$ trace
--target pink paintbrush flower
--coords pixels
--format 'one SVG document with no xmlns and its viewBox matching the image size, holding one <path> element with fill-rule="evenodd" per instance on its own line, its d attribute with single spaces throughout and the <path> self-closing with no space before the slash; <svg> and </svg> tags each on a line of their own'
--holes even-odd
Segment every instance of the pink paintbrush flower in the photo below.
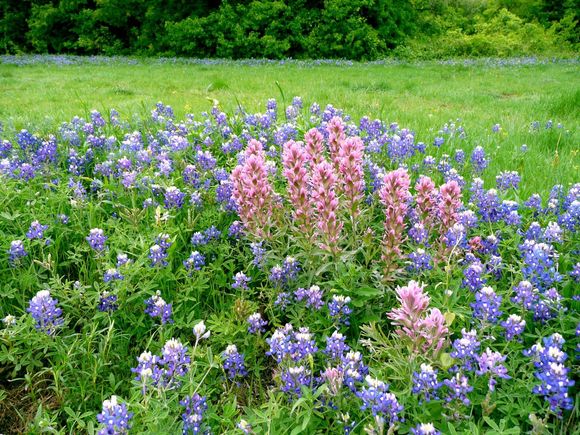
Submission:
<svg viewBox="0 0 580 435">
<path fill-rule="evenodd" d="M 308 160 L 310 163 L 311 168 L 324 160 L 324 144 L 323 142 L 324 138 L 321 132 L 315 128 L 311 128 L 304 136 L 305 146 L 307 154 Z"/>
<path fill-rule="evenodd" d="M 318 226 L 318 232 L 323 240 L 321 247 L 334 253 L 338 253 L 338 242 L 343 223 L 337 220 L 337 211 L 339 203 L 335 190 L 337 179 L 331 164 L 326 161 L 322 162 L 314 166 L 311 180 L 312 190 L 312 201 L 317 213 Z"/>
<path fill-rule="evenodd" d="M 385 231 L 383 238 L 383 252 L 382 259 L 386 262 L 385 275 L 396 269 L 396 261 L 401 255 L 400 245 L 403 241 L 405 226 L 404 220 L 407 213 L 410 196 L 409 190 L 410 180 L 408 173 L 405 169 L 400 168 L 386 174 L 384 178 L 384 182 L 379 192 L 380 199 L 385 208 L 385 221 L 384 225 Z"/>
<path fill-rule="evenodd" d="M 360 212 L 358 208 L 363 196 L 364 180 L 363 162 L 364 146 L 362 140 L 358 137 L 351 137 L 339 143 L 338 155 L 340 161 L 339 166 L 342 182 L 342 189 L 346 202 L 346 208 L 353 219 L 357 217 Z"/>
<path fill-rule="evenodd" d="M 257 141 L 251 139 L 245 153 L 246 159 L 232 171 L 231 178 L 233 185 L 233 197 L 237 204 L 239 216 L 248 232 L 259 238 L 269 237 L 274 203 L 274 193 L 268 178 L 268 172 L 262 145 Z"/>
<path fill-rule="evenodd" d="M 293 214 L 297 226 L 306 236 L 309 240 L 312 234 L 312 213 L 310 203 L 310 175 L 307 169 L 308 154 L 302 142 L 288 141 L 283 148 L 282 160 L 284 169 L 283 173 L 288 182 L 288 195 L 294 209 Z"/>
</svg>

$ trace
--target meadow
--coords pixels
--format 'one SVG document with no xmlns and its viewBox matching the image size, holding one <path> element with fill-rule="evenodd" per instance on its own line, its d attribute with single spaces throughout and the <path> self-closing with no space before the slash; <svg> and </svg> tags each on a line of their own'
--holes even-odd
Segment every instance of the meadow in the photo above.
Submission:
<svg viewBox="0 0 580 435">
<path fill-rule="evenodd" d="M 522 59 L 410 63 L 318 61 L 210 61 L 0 56 L 0 433 L 264 433 L 562 434 L 579 433 L 578 383 L 580 282 L 580 82 L 577 61 Z"/>
</svg>

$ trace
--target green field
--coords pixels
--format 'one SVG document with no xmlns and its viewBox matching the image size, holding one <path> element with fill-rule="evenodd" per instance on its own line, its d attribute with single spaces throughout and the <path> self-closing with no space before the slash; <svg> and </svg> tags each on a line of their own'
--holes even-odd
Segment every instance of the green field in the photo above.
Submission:
<svg viewBox="0 0 580 435">
<path fill-rule="evenodd" d="M 267 98 L 276 98 L 282 103 L 282 92 L 288 105 L 294 95 L 302 96 L 306 107 L 313 102 L 342 108 L 356 120 L 365 115 L 399 124 L 416 132 L 420 141 L 431 142 L 445 123 L 455 122 L 467 131 L 467 144 L 456 145 L 467 150 L 481 144 L 495 154 L 489 175 L 503 169 L 519 169 L 525 180 L 526 191 L 544 191 L 555 183 L 568 184 L 579 170 L 580 75 L 578 66 L 573 64 L 556 64 L 498 67 L 427 64 L 327 66 L 271 65 L 254 66 L 238 64 L 214 65 L 173 65 L 141 62 L 135 65 L 118 64 L 102 65 L 0 65 L 0 119 L 6 126 L 41 131 L 77 115 L 85 117 L 92 108 L 106 113 L 113 107 L 125 117 L 148 113 L 156 102 L 161 101 L 172 106 L 179 118 L 186 113 L 198 114 L 211 108 L 215 99 L 226 112 L 233 112 L 239 104 L 252 111 L 263 111 Z M 525 142 L 529 149 L 525 159 L 518 159 L 518 150 Z M 564 127 L 545 132 L 544 125 L 549 120 Z M 529 126 L 532 121 L 540 121 L 540 132 L 531 132 Z M 491 128 L 496 123 L 502 125 L 500 134 L 491 134 Z M 536 177 L 538 167 L 543 167 L 542 177 Z M 443 146 L 442 152 L 454 151 Z"/>
</svg>

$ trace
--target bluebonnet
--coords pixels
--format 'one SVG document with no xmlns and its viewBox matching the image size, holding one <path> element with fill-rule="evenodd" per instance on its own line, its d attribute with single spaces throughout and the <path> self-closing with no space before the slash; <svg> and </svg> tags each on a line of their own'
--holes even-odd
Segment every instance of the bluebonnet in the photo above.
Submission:
<svg viewBox="0 0 580 435">
<path fill-rule="evenodd" d="M 241 221 L 235 220 L 230 226 L 228 230 L 228 236 L 233 238 L 236 239 L 240 239 L 243 234 L 244 227 Z"/>
<path fill-rule="evenodd" d="M 274 305 L 278 306 L 281 310 L 285 310 L 290 303 L 291 301 L 291 295 L 287 292 L 280 292 L 277 296 L 276 301 L 275 299 Z"/>
<path fill-rule="evenodd" d="M 499 191 L 506 191 L 511 188 L 518 189 L 519 185 L 521 179 L 517 171 L 504 171 L 499 174 L 496 178 L 496 186 Z"/>
<path fill-rule="evenodd" d="M 262 319 L 261 313 L 256 312 L 249 316 L 247 320 L 248 324 L 249 324 L 248 328 L 248 332 L 254 334 L 264 333 L 266 330 L 267 321 Z"/>
<path fill-rule="evenodd" d="M 535 211 L 537 213 L 543 212 L 542 211 L 542 200 L 539 194 L 535 193 L 536 194 L 532 194 L 528 200 L 524 202 L 524 206 Z"/>
<path fill-rule="evenodd" d="M 222 355 L 223 359 L 223 367 L 227 374 L 229 379 L 232 380 L 239 376 L 240 377 L 246 376 L 248 372 L 247 372 L 244 361 L 244 355 L 239 353 L 236 346 L 232 344 L 228 346 Z"/>
<path fill-rule="evenodd" d="M 118 271 L 120 270 L 113 268 L 109 268 L 111 269 L 106 270 L 104 274 L 103 281 L 105 282 L 109 282 L 115 280 L 123 280 L 124 276 Z"/>
<path fill-rule="evenodd" d="M 505 320 L 499 324 L 505 329 L 505 333 L 506 341 L 511 341 L 517 336 L 521 335 L 525 328 L 526 322 L 518 315 L 512 314 Z"/>
<path fill-rule="evenodd" d="M 209 241 L 216 240 L 220 238 L 221 234 L 221 232 L 213 225 L 209 227 L 204 231 L 204 234 L 208 242 Z"/>
<path fill-rule="evenodd" d="M 475 373 L 480 376 L 488 373 L 490 377 L 488 385 L 490 391 L 494 391 L 497 382 L 496 377 L 506 379 L 512 378 L 507 373 L 507 369 L 502 363 L 506 360 L 506 356 L 502 356 L 499 352 L 493 351 L 488 347 L 481 355 L 477 357 L 479 368 Z"/>
<path fill-rule="evenodd" d="M 488 165 L 489 161 L 486 156 L 485 151 L 481 146 L 477 146 L 473 151 L 471 155 L 471 161 L 473 168 L 476 173 L 482 173 Z"/>
<path fill-rule="evenodd" d="M 475 330 L 467 331 L 462 328 L 462 337 L 453 341 L 452 347 L 453 349 L 450 353 L 450 357 L 460 360 L 462 367 L 467 370 L 472 370 L 474 361 L 475 362 L 480 345 L 480 343 L 477 339 L 477 335 Z"/>
<path fill-rule="evenodd" d="M 471 210 L 464 210 L 458 214 L 458 222 L 462 224 L 465 228 L 473 228 L 477 226 L 478 222 L 478 218 L 476 214 Z"/>
<path fill-rule="evenodd" d="M 103 404 L 101 413 L 97 415 L 97 421 L 104 426 L 98 431 L 98 435 L 118 435 L 127 434 L 131 426 L 130 422 L 134 413 L 128 412 L 126 404 L 119 404 L 117 398 L 114 394 L 110 399 L 104 401 Z"/>
<path fill-rule="evenodd" d="M 322 300 L 323 293 L 319 286 L 313 285 L 309 289 L 299 288 L 294 292 L 295 297 L 297 301 L 305 301 L 307 307 L 312 308 L 316 310 L 320 310 L 324 306 L 324 302 Z"/>
<path fill-rule="evenodd" d="M 290 366 L 282 370 L 280 377 L 282 384 L 280 389 L 284 392 L 301 397 L 302 393 L 302 386 L 308 386 L 311 381 L 311 372 L 303 365 L 299 365 L 295 366 Z"/>
<path fill-rule="evenodd" d="M 168 304 L 161 296 L 160 292 L 158 290 L 155 295 L 145 301 L 146 307 L 144 312 L 153 318 L 159 317 L 161 324 L 169 323 L 173 323 L 173 320 L 171 319 L 172 311 L 172 304 Z"/>
<path fill-rule="evenodd" d="M 544 322 L 555 317 L 560 313 L 567 310 L 561 305 L 562 297 L 555 288 L 550 288 L 538 297 L 539 298 L 534 307 L 534 320 L 538 320 Z"/>
<path fill-rule="evenodd" d="M 330 360 L 341 360 L 346 352 L 350 351 L 350 347 L 346 344 L 346 337 L 338 331 L 334 331 L 332 335 L 326 338 L 326 347 L 323 352 L 327 355 Z"/>
<path fill-rule="evenodd" d="M 165 207 L 169 209 L 172 208 L 182 208 L 183 206 L 186 194 L 178 189 L 178 188 L 174 186 L 170 186 L 165 190 L 165 194 L 164 203 Z"/>
<path fill-rule="evenodd" d="M 203 415 L 207 409 L 207 405 L 206 398 L 196 393 L 191 396 L 186 396 L 179 404 L 186 409 L 182 415 L 183 427 L 183 435 L 192 434 L 196 435 L 203 432 Z"/>
<path fill-rule="evenodd" d="M 270 347 L 270 350 L 266 352 L 266 355 L 273 356 L 279 364 L 280 363 L 292 354 L 292 343 L 294 331 L 291 324 L 286 324 L 284 327 L 276 329 L 272 336 L 265 340 Z"/>
<path fill-rule="evenodd" d="M 312 334 L 307 327 L 300 327 L 298 332 L 294 333 L 294 341 L 292 344 L 292 349 L 291 358 L 295 361 L 299 361 L 304 359 L 311 355 L 315 354 L 318 349 L 315 341 Z"/>
<path fill-rule="evenodd" d="M 28 239 L 32 240 L 37 239 L 42 239 L 44 236 L 44 232 L 48 229 L 48 225 L 43 225 L 37 220 L 36 220 L 32 222 L 26 235 Z"/>
<path fill-rule="evenodd" d="M 357 391 L 356 385 L 363 381 L 364 377 L 368 374 L 368 367 L 363 362 L 362 356 L 360 352 L 350 351 L 343 356 L 341 363 L 341 367 L 344 377 L 344 384 L 353 392 Z"/>
<path fill-rule="evenodd" d="M 534 306 L 538 299 L 538 289 L 534 288 L 532 284 L 528 281 L 524 280 L 519 282 L 517 286 L 513 287 L 514 294 L 516 295 L 512 297 L 512 301 L 522 306 L 527 310 L 532 310 Z"/>
<path fill-rule="evenodd" d="M 461 149 L 457 149 L 456 151 L 455 149 L 454 159 L 458 165 L 462 166 L 465 162 L 465 152 Z"/>
<path fill-rule="evenodd" d="M 574 266 L 572 272 L 571 270 L 570 275 L 574 280 L 576 283 L 580 282 L 580 262 L 577 262 Z"/>
<path fill-rule="evenodd" d="M 438 391 L 443 384 L 437 381 L 437 377 L 438 371 L 428 364 L 421 364 L 419 372 L 414 372 L 412 376 L 412 393 L 418 395 L 427 402 L 439 399 L 438 395 Z"/>
<path fill-rule="evenodd" d="M 104 291 L 100 296 L 98 306 L 99 311 L 104 312 L 112 312 L 117 310 L 118 308 L 117 296 L 108 292 L 109 291 Z"/>
<path fill-rule="evenodd" d="M 460 223 L 456 223 L 445 233 L 445 241 L 446 245 L 450 248 L 455 248 L 455 247 L 464 249 L 467 248 L 467 244 L 466 231 L 464 226 Z"/>
<path fill-rule="evenodd" d="M 473 309 L 473 314 L 475 318 L 478 318 L 485 322 L 496 323 L 502 312 L 499 310 L 502 300 L 501 296 L 497 295 L 492 287 L 487 286 L 478 291 L 475 295 L 476 301 L 470 305 Z"/>
<path fill-rule="evenodd" d="M 484 275 L 485 269 L 482 263 L 478 260 L 471 262 L 463 271 L 464 278 L 462 282 L 462 286 L 469 289 L 471 292 L 475 292 L 483 288 L 487 281 Z"/>
<path fill-rule="evenodd" d="M 260 268 L 261 269 L 264 265 L 264 256 L 266 252 L 266 251 L 263 247 L 263 243 L 261 242 L 252 242 L 250 245 L 251 250 L 254 257 L 252 261 L 252 264 Z"/>
<path fill-rule="evenodd" d="M 550 221 L 544 231 L 543 236 L 543 240 L 548 243 L 562 243 L 562 237 L 563 231 L 557 222 Z"/>
<path fill-rule="evenodd" d="M 480 215 L 483 221 L 493 223 L 499 222 L 505 215 L 505 209 L 495 189 L 490 189 L 482 193 L 481 199 L 480 197 L 476 203 L 477 207 L 478 205 Z"/>
<path fill-rule="evenodd" d="M 331 317 L 337 318 L 338 322 L 348 326 L 350 323 L 349 317 L 353 310 L 349 306 L 351 299 L 350 297 L 341 295 L 333 295 L 330 302 L 328 302 L 328 306 L 329 312 Z"/>
<path fill-rule="evenodd" d="M 411 272 L 419 273 L 430 270 L 433 268 L 431 255 L 423 249 L 419 248 L 417 250 L 408 254 L 408 256 L 410 263 L 407 268 Z"/>
<path fill-rule="evenodd" d="M 522 268 L 522 272 L 525 278 L 530 281 L 541 290 L 545 289 L 557 282 L 562 278 L 557 269 L 558 261 L 558 254 L 551 244 L 539 243 L 531 240 L 527 240 L 518 247 L 522 255 L 524 264 Z"/>
<path fill-rule="evenodd" d="M 47 290 L 41 290 L 30 300 L 27 312 L 30 313 L 34 320 L 36 329 L 46 333 L 47 335 L 51 335 L 55 333 L 57 328 L 63 324 L 62 311 L 57 305 L 58 301 L 50 296 L 50 292 Z"/>
<path fill-rule="evenodd" d="M 183 261 L 184 266 L 187 271 L 200 270 L 205 264 L 205 258 L 202 254 L 197 251 L 192 251 L 190 255 L 187 259 Z"/>
<path fill-rule="evenodd" d="M 540 382 L 540 384 L 533 387 L 532 393 L 543 396 L 550 406 L 551 410 L 561 415 L 563 410 L 573 409 L 573 400 L 568 393 L 568 389 L 574 385 L 574 381 L 568 377 L 569 369 L 564 364 L 567 358 L 566 353 L 562 351 L 564 340 L 561 335 L 557 333 L 543 339 L 544 345 L 538 344 L 527 350 L 523 354 L 533 358 L 536 370 L 535 375 Z"/>
<path fill-rule="evenodd" d="M 469 385 L 469 379 L 464 375 L 460 373 L 456 373 L 451 379 L 444 380 L 443 383 L 448 389 L 448 393 L 445 399 L 447 403 L 457 400 L 468 406 L 471 403 L 467 395 L 469 393 L 473 390 L 473 387 Z"/>
<path fill-rule="evenodd" d="M 128 258 L 127 254 L 121 253 L 120 252 L 117 256 L 117 268 L 119 268 L 130 263 L 132 261 Z"/>
<path fill-rule="evenodd" d="M 191 243 L 193 246 L 197 246 L 206 245 L 208 242 L 207 236 L 204 233 L 200 232 L 196 232 L 192 235 L 191 239 Z"/>
<path fill-rule="evenodd" d="M 409 235 L 414 243 L 421 244 L 427 244 L 429 235 L 428 232 L 422 223 L 415 223 L 409 230 Z"/>
<path fill-rule="evenodd" d="M 234 281 L 232 284 L 232 288 L 236 289 L 247 290 L 248 288 L 248 283 L 252 280 L 242 272 L 237 272 L 234 277 Z"/>
<path fill-rule="evenodd" d="M 88 242 L 91 248 L 99 252 L 105 250 L 105 245 L 107 238 L 104 234 L 103 230 L 99 228 L 92 228 L 90 232 L 86 239 Z"/>
<path fill-rule="evenodd" d="M 410 429 L 412 435 L 441 435 L 440 431 L 436 429 L 432 423 L 419 423 L 418 425 L 413 428 Z"/>
<path fill-rule="evenodd" d="M 385 418 L 391 424 L 401 420 L 399 414 L 403 411 L 403 407 L 399 404 L 395 395 L 388 391 L 388 385 L 382 381 L 366 375 L 365 384 L 357 394 L 363 403 L 360 410 L 370 409 L 373 415 L 381 418 Z"/>
<path fill-rule="evenodd" d="M 9 260 L 12 265 L 16 264 L 17 261 L 27 255 L 27 253 L 24 248 L 24 244 L 23 244 L 22 240 L 13 240 L 10 245 L 8 252 L 9 256 Z"/>
</svg>

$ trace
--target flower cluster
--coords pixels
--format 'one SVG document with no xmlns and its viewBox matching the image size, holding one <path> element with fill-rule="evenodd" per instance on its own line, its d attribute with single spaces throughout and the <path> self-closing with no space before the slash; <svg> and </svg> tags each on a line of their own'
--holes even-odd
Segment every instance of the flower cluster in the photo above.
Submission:
<svg viewBox="0 0 580 435">
<path fill-rule="evenodd" d="M 160 290 L 156 292 L 157 293 L 145 301 L 146 307 L 144 312 L 153 318 L 159 318 L 162 324 L 169 323 L 173 323 L 173 320 L 171 319 L 172 311 L 172 304 L 166 302 L 161 296 Z"/>
<path fill-rule="evenodd" d="M 430 351 L 435 354 L 438 353 L 445 343 L 445 339 L 448 332 L 444 317 L 438 308 L 433 308 L 427 313 L 430 300 L 429 296 L 423 292 L 424 286 L 414 281 L 410 281 L 407 286 L 397 287 L 397 299 L 400 304 L 400 308 L 395 308 L 388 313 L 387 317 L 392 320 L 394 324 L 401 327 L 395 331 L 400 336 L 405 336 L 410 340 L 413 350 L 417 352 L 423 352 Z"/>
<path fill-rule="evenodd" d="M 64 321 L 61 316 L 63 311 L 57 306 L 58 301 L 50 296 L 50 292 L 47 290 L 41 290 L 30 300 L 28 309 L 27 310 L 35 320 L 35 327 L 39 330 L 51 335 L 55 333 L 57 328 L 62 325 Z"/>
<path fill-rule="evenodd" d="M 554 334 L 542 340 L 544 344 L 536 344 L 524 352 L 525 356 L 532 357 L 536 369 L 535 376 L 541 383 L 533 387 L 532 393 L 543 396 L 550 406 L 551 410 L 561 415 L 563 410 L 572 409 L 573 405 L 573 400 L 568 393 L 568 389 L 574 385 L 574 381 L 568 377 L 569 369 L 564 364 L 567 358 L 567 354 L 562 349 L 565 340 L 558 334 Z"/>
<path fill-rule="evenodd" d="M 127 434 L 131 426 L 130 422 L 134 414 L 132 412 L 128 412 L 126 404 L 118 402 L 117 398 L 114 394 L 110 399 L 104 401 L 103 404 L 101 413 L 97 415 L 97 421 L 104 426 L 98 431 L 98 435 L 109 435 L 113 434 L 118 435 Z"/>
</svg>

